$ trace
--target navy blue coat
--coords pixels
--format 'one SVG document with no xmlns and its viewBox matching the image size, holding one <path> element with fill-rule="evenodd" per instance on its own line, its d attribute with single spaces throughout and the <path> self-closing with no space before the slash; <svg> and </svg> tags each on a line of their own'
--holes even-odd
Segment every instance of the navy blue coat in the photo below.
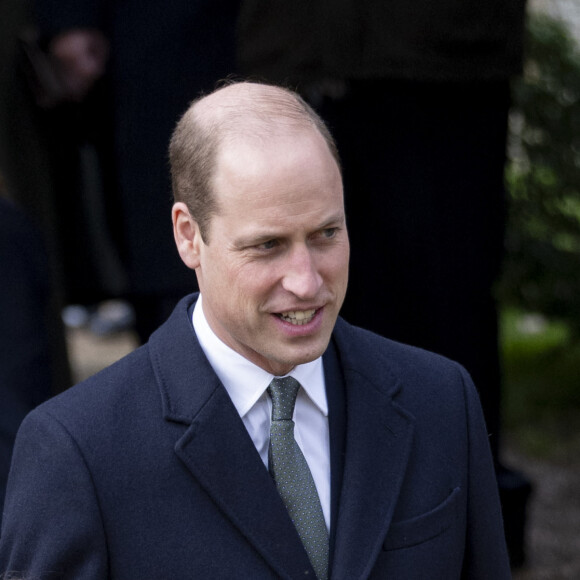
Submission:
<svg viewBox="0 0 580 580">
<path fill-rule="evenodd" d="M 315 576 L 272 480 L 224 388 L 207 361 L 192 330 L 188 309 L 195 298 L 194 294 L 182 300 L 166 324 L 153 334 L 149 343 L 107 369 L 33 411 L 24 422 L 17 439 L 0 544 L 0 570 L 20 570 L 34 577 L 80 580 L 112 578 L 122 580 L 205 578 L 295 579 Z M 368 578 L 449 580 L 459 578 L 503 580 L 510 577 L 492 462 L 476 391 L 461 366 L 430 353 L 395 343 L 338 320 L 331 345 L 344 385 L 344 455 L 337 454 L 331 405 L 331 447 L 333 494 L 332 534 L 333 539 L 332 578 L 347 580 Z M 324 360 L 329 400 L 334 398 L 332 364 L 326 354 Z"/>
</svg>

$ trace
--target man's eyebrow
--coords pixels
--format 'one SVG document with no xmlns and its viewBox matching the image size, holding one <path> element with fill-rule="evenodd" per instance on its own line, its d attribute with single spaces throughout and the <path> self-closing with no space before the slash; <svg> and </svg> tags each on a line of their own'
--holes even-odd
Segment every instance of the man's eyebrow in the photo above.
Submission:
<svg viewBox="0 0 580 580">
<path fill-rule="evenodd" d="M 346 218 L 344 213 L 340 213 L 330 217 L 322 222 L 316 227 L 313 230 L 313 232 L 319 231 L 330 228 L 337 227 L 343 227 L 346 222 Z"/>
<path fill-rule="evenodd" d="M 266 232 L 266 231 L 252 235 L 241 237 L 233 241 L 233 247 L 238 249 L 242 249 L 248 247 L 255 246 L 273 239 L 279 238 L 281 237 L 280 232 L 276 232 L 272 230 L 271 232 Z"/>
<path fill-rule="evenodd" d="M 335 215 L 324 221 L 316 230 L 324 229 L 329 227 L 336 226 L 341 226 L 345 224 L 346 218 L 344 212 Z"/>
</svg>

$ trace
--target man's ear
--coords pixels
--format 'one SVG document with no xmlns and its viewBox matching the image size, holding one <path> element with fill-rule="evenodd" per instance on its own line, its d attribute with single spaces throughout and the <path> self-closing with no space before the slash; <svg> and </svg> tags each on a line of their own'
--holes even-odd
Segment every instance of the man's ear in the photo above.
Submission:
<svg viewBox="0 0 580 580">
<path fill-rule="evenodd" d="M 190 268 L 195 270 L 199 266 L 200 260 L 200 245 L 203 244 L 198 224 L 191 216 L 187 207 L 183 202 L 178 202 L 173 205 L 172 212 L 172 216 L 174 236 L 178 251 L 183 262 Z"/>
</svg>

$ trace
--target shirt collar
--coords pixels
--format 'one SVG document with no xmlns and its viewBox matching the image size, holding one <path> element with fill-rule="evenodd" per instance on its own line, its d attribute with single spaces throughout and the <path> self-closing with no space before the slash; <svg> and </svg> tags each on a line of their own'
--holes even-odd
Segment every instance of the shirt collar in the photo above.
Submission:
<svg viewBox="0 0 580 580">
<path fill-rule="evenodd" d="M 202 297 L 200 293 L 194 308 L 192 319 L 193 326 L 201 347 L 218 377 L 226 389 L 240 416 L 244 417 L 264 393 L 274 376 L 256 365 L 226 345 L 212 330 L 204 314 L 202 304 Z M 325 417 L 329 414 L 325 388 L 322 358 L 319 357 L 313 361 L 297 366 L 288 374 L 299 381 L 307 395 Z"/>
</svg>

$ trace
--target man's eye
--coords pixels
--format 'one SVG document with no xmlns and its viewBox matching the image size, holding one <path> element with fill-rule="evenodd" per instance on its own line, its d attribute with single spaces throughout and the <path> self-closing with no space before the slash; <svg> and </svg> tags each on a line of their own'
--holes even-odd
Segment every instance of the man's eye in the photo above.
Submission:
<svg viewBox="0 0 580 580">
<path fill-rule="evenodd" d="M 268 241 L 261 243 L 256 247 L 260 250 L 269 250 L 273 249 L 278 245 L 278 241 L 276 240 L 268 240 Z"/>
<path fill-rule="evenodd" d="M 337 232 L 338 228 L 334 227 L 335 228 L 328 228 L 323 230 L 322 232 L 322 236 L 326 239 L 330 239 L 334 238 Z"/>
</svg>

